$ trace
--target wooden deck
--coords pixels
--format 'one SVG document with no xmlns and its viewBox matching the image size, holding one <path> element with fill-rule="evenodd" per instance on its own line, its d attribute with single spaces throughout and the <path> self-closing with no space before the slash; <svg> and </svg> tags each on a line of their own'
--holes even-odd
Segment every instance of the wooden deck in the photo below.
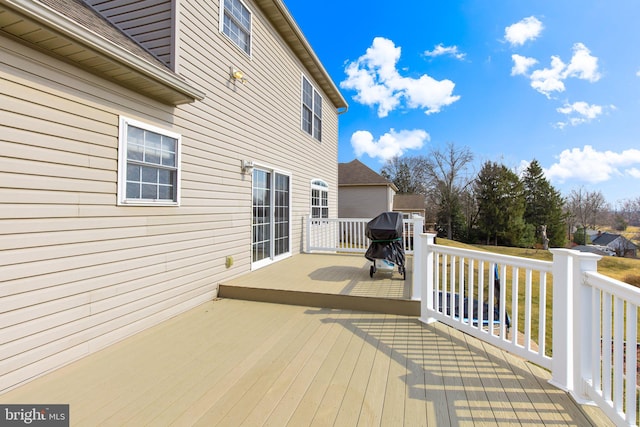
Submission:
<svg viewBox="0 0 640 427">
<path fill-rule="evenodd" d="M 548 384 L 549 372 L 442 324 L 424 325 L 416 317 L 342 309 L 319 308 L 222 298 L 209 302 L 103 350 L 0 396 L 0 403 L 68 403 L 70 407 L 72 425 L 157 426 L 357 426 L 574 425 L 612 425 L 599 409 L 578 405 L 564 392 Z M 338 272 L 335 280 L 319 280 L 316 275 L 334 272 L 336 264 L 309 270 L 308 281 L 316 284 L 324 282 L 343 290 L 353 291 L 360 288 L 360 283 L 347 283 Z M 254 277 L 276 273 L 263 269 L 247 275 Z M 294 257 L 286 262 L 302 262 Z"/>
<path fill-rule="evenodd" d="M 382 313 L 420 316 L 420 302 L 412 299 L 412 259 L 409 255 L 406 260 L 407 268 L 406 280 L 399 274 L 397 267 L 393 273 L 378 271 L 370 278 L 369 269 L 371 263 L 361 255 L 345 254 L 300 254 L 242 276 L 234 280 L 220 284 L 218 293 L 220 297 L 328 308 L 349 309 Z"/>
</svg>

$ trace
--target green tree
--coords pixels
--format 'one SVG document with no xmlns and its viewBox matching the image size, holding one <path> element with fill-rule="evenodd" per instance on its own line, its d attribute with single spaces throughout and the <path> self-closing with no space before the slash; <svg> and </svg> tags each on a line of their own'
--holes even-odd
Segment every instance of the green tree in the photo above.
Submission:
<svg viewBox="0 0 640 427">
<path fill-rule="evenodd" d="M 545 236 L 547 246 L 556 247 L 564 247 L 566 240 L 566 228 L 564 210 L 564 200 L 561 195 L 544 176 L 544 172 L 538 161 L 534 159 L 524 172 L 522 179 L 524 190 L 525 203 L 524 219 L 525 223 L 531 225 L 535 231 L 535 239 L 539 242 L 545 244 Z"/>
<path fill-rule="evenodd" d="M 527 230 L 523 217 L 525 207 L 524 190 L 523 185 L 518 176 L 504 165 L 495 162 L 487 161 L 483 166 L 474 183 L 474 188 L 478 205 L 478 229 L 486 238 L 487 244 L 492 243 L 496 245 L 500 243 L 507 245 L 522 245 L 522 240 Z"/>
</svg>

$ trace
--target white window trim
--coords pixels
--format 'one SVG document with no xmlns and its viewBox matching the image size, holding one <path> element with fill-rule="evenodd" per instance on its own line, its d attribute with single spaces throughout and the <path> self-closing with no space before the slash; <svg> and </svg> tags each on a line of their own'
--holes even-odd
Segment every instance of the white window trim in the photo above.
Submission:
<svg viewBox="0 0 640 427">
<path fill-rule="evenodd" d="M 319 178 L 315 178 L 311 180 L 310 193 L 310 217 L 313 219 L 326 219 L 321 216 L 317 218 L 313 218 L 313 207 L 314 209 L 313 200 L 313 190 L 323 191 L 327 193 L 327 201 L 329 196 L 329 187 L 328 183 L 324 180 Z M 328 213 L 327 219 L 329 216 L 329 207 L 327 204 L 327 215 Z M 323 185 L 316 184 L 316 182 L 322 182 Z M 322 207 L 320 204 L 319 208 L 322 209 Z"/>
<path fill-rule="evenodd" d="M 300 82 L 301 93 L 300 100 L 300 128 L 304 133 L 320 143 L 322 142 L 322 126 L 320 130 L 321 137 L 319 140 L 315 136 L 315 120 L 314 122 L 315 114 L 315 96 L 316 92 L 320 97 L 321 107 L 324 100 L 320 92 L 313 83 L 311 79 L 302 74 Z M 312 95 L 311 118 L 311 133 L 309 133 L 305 130 L 303 126 L 304 120 L 304 82 L 305 80 L 309 83 L 312 89 Z M 323 121 L 321 117 L 321 125 Z"/>
<path fill-rule="evenodd" d="M 232 39 L 224 31 L 224 10 L 225 12 L 224 0 L 221 0 L 219 4 L 219 32 L 228 40 L 238 49 L 244 54 L 251 58 L 253 51 L 253 20 L 254 14 L 252 10 L 243 0 L 239 0 L 245 8 L 249 11 L 250 15 L 250 21 L 249 44 L 249 52 L 247 52 Z"/>
<path fill-rule="evenodd" d="M 122 116 L 120 116 L 119 123 L 118 163 L 117 206 L 179 206 L 181 195 L 180 189 L 181 177 L 181 135 L 152 125 Z M 177 140 L 176 165 L 176 201 L 160 200 L 148 200 L 126 199 L 127 148 L 127 129 L 128 125 L 136 127 L 173 138 Z"/>
</svg>

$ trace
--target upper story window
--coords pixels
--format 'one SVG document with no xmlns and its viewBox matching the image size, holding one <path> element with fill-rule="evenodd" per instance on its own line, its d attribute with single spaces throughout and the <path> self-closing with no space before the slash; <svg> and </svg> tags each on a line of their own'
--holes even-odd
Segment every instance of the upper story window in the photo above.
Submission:
<svg viewBox="0 0 640 427">
<path fill-rule="evenodd" d="M 328 195 L 328 187 L 327 183 L 322 180 L 314 179 L 311 184 L 311 218 L 329 218 Z"/>
<path fill-rule="evenodd" d="M 318 92 L 305 77 L 303 77 L 302 88 L 302 129 L 320 142 L 322 139 L 322 98 Z"/>
<path fill-rule="evenodd" d="M 118 175 L 118 204 L 178 205 L 179 201 L 180 155 L 181 136 L 137 121 L 121 117 L 120 123 Z"/>
<path fill-rule="evenodd" d="M 251 13 L 241 0 L 224 0 L 224 4 L 222 22 L 222 32 L 226 35 L 247 54 L 250 55 L 251 51 Z"/>
</svg>

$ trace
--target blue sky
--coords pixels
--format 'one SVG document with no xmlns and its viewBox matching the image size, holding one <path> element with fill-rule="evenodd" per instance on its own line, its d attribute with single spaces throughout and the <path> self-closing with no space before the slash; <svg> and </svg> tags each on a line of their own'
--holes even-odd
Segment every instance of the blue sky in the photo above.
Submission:
<svg viewBox="0 0 640 427">
<path fill-rule="evenodd" d="M 392 155 L 427 155 L 431 147 L 442 148 L 449 142 L 474 152 L 476 173 L 486 160 L 497 161 L 515 169 L 536 158 L 555 187 L 566 195 L 573 189 L 601 190 L 613 207 L 619 200 L 640 197 L 640 3 L 633 1 L 516 0 L 420 1 L 408 4 L 373 1 L 327 0 L 311 3 L 305 0 L 284 0 L 291 13 L 350 106 L 347 113 L 340 116 L 339 162 L 347 162 L 357 158 L 377 172 Z"/>
</svg>

